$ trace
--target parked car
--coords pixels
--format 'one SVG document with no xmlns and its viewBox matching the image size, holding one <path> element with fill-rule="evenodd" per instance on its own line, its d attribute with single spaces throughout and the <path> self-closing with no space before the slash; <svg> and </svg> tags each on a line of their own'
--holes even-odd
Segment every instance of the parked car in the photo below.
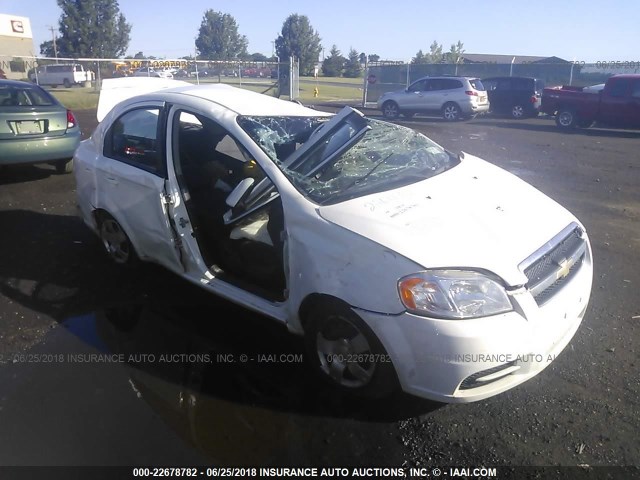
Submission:
<svg viewBox="0 0 640 480">
<path fill-rule="evenodd" d="M 506 77 L 494 77 L 482 79 L 482 82 L 488 94 L 490 105 L 490 112 L 498 114 L 506 114 L 511 116 L 515 119 L 519 119 L 538 115 L 544 83 L 538 79 L 530 77 Z"/>
<path fill-rule="evenodd" d="M 379 98 L 377 105 L 387 119 L 395 119 L 401 114 L 406 117 L 411 117 L 417 113 L 430 114 L 440 114 L 446 121 L 453 121 L 471 117 L 489 111 L 489 101 L 484 87 L 481 81 L 476 78 L 443 76 L 444 77 L 424 77 L 414 82 L 405 90 L 385 93 Z"/>
<path fill-rule="evenodd" d="M 173 74 L 167 71 L 163 70 L 156 70 L 152 68 L 148 67 L 142 67 L 134 71 L 133 76 L 136 77 L 143 77 L 166 78 L 173 78 Z"/>
<path fill-rule="evenodd" d="M 576 127 L 587 128 L 595 122 L 605 126 L 624 128 L 640 128 L 640 74 L 623 74 L 610 77 L 601 89 L 596 86 L 583 88 L 568 86 L 544 89 L 542 97 L 541 111 L 550 115 L 555 115 L 557 126 L 563 129 L 572 129 Z"/>
<path fill-rule="evenodd" d="M 283 323 L 293 333 L 304 335 L 308 356 L 324 380 L 347 392 L 376 396 L 400 387 L 410 393 L 442 402 L 469 402 L 492 396 L 524 382 L 544 369 L 571 340 L 585 313 L 592 283 L 591 247 L 585 229 L 571 213 L 519 178 L 470 154 L 452 154 L 423 135 L 405 127 L 366 117 L 348 106 L 334 116 L 298 104 L 221 84 L 199 86 L 157 79 L 113 79 L 102 89 L 98 114 L 100 122 L 90 139 L 82 142 L 75 155 L 78 204 L 85 223 L 99 236 L 107 254 L 118 264 L 131 264 L 140 259 L 158 263 L 202 288 Z M 122 100 L 127 93 L 146 89 L 158 91 Z M 213 313 L 212 321 L 231 321 Z"/>
<path fill-rule="evenodd" d="M 33 82 L 39 85 L 56 87 L 62 84 L 65 88 L 69 88 L 75 85 L 82 85 L 87 82 L 91 82 L 95 80 L 95 73 L 84 69 L 83 65 L 79 64 L 53 64 L 43 66 L 37 67 L 37 71 L 34 71 L 29 74 L 29 79 Z"/>
<path fill-rule="evenodd" d="M 81 132 L 73 113 L 58 102 L 53 96 L 37 85 L 22 81 L 0 80 L 0 166 L 22 164 L 49 163 L 55 166 L 58 173 L 68 173 L 72 171 L 73 164 L 71 158 L 80 141 Z"/>
</svg>

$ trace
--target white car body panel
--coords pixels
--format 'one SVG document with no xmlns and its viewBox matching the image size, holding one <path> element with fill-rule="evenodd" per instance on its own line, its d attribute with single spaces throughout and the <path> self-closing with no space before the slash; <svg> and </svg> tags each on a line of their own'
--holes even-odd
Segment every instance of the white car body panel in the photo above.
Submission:
<svg viewBox="0 0 640 480">
<path fill-rule="evenodd" d="M 528 280 L 516 266 L 573 220 L 572 215 L 548 197 L 515 176 L 476 157 L 466 154 L 461 164 L 447 172 L 403 188 L 362 197 L 333 206 L 320 207 L 320 215 L 326 219 L 373 240 L 427 268 L 452 268 L 461 267 L 492 271 L 512 286 L 525 284 Z"/>
<path fill-rule="evenodd" d="M 107 210 L 125 230 L 142 258 L 162 264 L 184 278 L 224 298 L 281 321 L 294 333 L 304 334 L 299 308 L 310 295 L 321 294 L 342 299 L 369 325 L 390 356 L 403 390 L 420 396 L 444 402 L 473 402 L 511 388 L 541 371 L 550 362 L 515 363 L 502 379 L 467 391 L 460 386 L 463 379 L 505 362 L 467 362 L 450 356 L 462 353 L 516 356 L 530 354 L 556 355 L 566 346 L 579 326 L 589 298 L 592 278 L 591 250 L 585 233 L 587 253 L 577 275 L 549 302 L 539 307 L 527 288 L 522 262 L 578 220 L 562 207 L 517 177 L 466 153 L 459 166 L 414 184 L 321 207 L 304 196 L 237 122 L 238 115 L 319 116 L 329 115 L 289 102 L 223 85 L 169 87 L 179 82 L 151 78 L 115 79 L 101 101 L 102 120 L 89 140 L 82 142 L 75 155 L 78 203 L 85 223 L 96 231 L 95 210 Z M 285 214 L 283 254 L 287 293 L 283 301 L 269 300 L 219 278 L 220 271 L 205 264 L 192 229 L 187 211 L 176 175 L 172 147 L 172 118 L 179 109 L 214 119 L 242 144 L 277 188 Z M 515 310 L 508 313 L 466 320 L 442 320 L 408 313 L 398 295 L 398 279 L 431 268 L 453 268 L 493 273 L 502 279 Z M 166 141 L 167 179 L 102 156 L 104 136 L 112 122 L 131 108 L 169 104 Z M 128 99 L 143 88 L 152 93 Z"/>
<path fill-rule="evenodd" d="M 179 81 L 166 78 L 150 77 L 122 77 L 124 78 L 106 79 L 102 81 L 101 90 L 97 111 L 97 118 L 100 123 L 108 113 L 112 110 L 114 106 L 123 101 L 133 97 L 165 89 L 191 85 L 187 82 Z"/>
</svg>

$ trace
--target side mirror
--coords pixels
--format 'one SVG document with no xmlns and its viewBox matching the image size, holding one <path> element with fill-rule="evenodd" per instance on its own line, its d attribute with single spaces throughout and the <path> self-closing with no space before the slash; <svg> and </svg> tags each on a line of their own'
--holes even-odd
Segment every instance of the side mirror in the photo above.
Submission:
<svg viewBox="0 0 640 480">
<path fill-rule="evenodd" d="M 239 204 L 245 200 L 253 187 L 255 180 L 250 177 L 242 180 L 226 198 L 226 203 L 229 207 L 234 208 Z"/>
</svg>

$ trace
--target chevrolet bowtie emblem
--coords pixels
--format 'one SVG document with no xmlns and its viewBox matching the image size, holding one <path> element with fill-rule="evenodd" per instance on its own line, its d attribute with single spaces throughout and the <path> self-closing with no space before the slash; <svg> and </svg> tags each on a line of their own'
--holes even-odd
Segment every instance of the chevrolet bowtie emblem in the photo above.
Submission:
<svg viewBox="0 0 640 480">
<path fill-rule="evenodd" d="M 565 259 L 563 261 L 557 262 L 560 268 L 556 271 L 556 279 L 561 279 L 567 276 L 569 273 L 571 269 L 572 263 L 569 262 L 569 260 Z"/>
</svg>

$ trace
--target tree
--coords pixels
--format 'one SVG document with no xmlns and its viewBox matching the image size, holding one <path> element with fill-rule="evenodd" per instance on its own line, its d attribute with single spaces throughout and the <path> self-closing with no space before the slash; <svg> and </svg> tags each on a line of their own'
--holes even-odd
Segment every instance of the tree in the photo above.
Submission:
<svg viewBox="0 0 640 480">
<path fill-rule="evenodd" d="M 341 76 L 343 71 L 346 60 L 341 54 L 336 45 L 333 45 L 329 56 L 324 59 L 322 66 L 322 71 L 324 76 L 337 77 Z"/>
<path fill-rule="evenodd" d="M 443 59 L 443 46 L 434 40 L 430 47 L 430 51 L 427 55 L 428 63 L 440 63 Z"/>
<path fill-rule="evenodd" d="M 199 52 L 199 56 L 209 60 L 230 60 L 245 57 L 248 55 L 247 49 L 248 43 L 246 36 L 239 34 L 237 23 L 233 16 L 209 9 L 204 14 L 195 44 Z"/>
<path fill-rule="evenodd" d="M 458 41 L 457 44 L 452 44 L 449 51 L 446 56 L 448 63 L 458 63 L 461 59 L 465 51 L 463 47 L 463 43 L 460 41 Z"/>
<path fill-rule="evenodd" d="M 380 56 L 376 54 L 372 54 L 368 55 L 368 61 L 371 62 L 377 62 L 380 60 Z"/>
<path fill-rule="evenodd" d="M 367 57 L 365 53 L 363 51 L 359 56 L 359 62 L 362 64 L 366 64 L 367 62 Z"/>
<path fill-rule="evenodd" d="M 362 66 L 360 62 L 360 56 L 355 49 L 351 48 L 349 52 L 347 61 L 344 65 L 344 76 L 348 78 L 359 78 L 362 74 Z"/>
<path fill-rule="evenodd" d="M 57 40 L 58 56 L 65 57 L 114 58 L 121 57 L 126 51 L 129 44 L 131 27 L 126 21 L 124 15 L 120 12 L 117 0 L 56 0 L 62 11 L 59 21 L 59 30 L 60 36 Z"/>
<path fill-rule="evenodd" d="M 51 57 L 53 58 L 56 54 L 52 40 L 48 40 L 40 44 L 40 54 L 47 57 Z"/>
<path fill-rule="evenodd" d="M 258 52 L 249 55 L 249 59 L 256 62 L 265 62 L 269 60 L 269 58 L 263 54 Z"/>
<path fill-rule="evenodd" d="M 421 49 L 416 53 L 416 55 L 411 61 L 412 64 L 422 64 L 427 63 L 427 59 Z"/>
<path fill-rule="evenodd" d="M 304 15 L 292 14 L 284 21 L 280 35 L 276 38 L 275 43 L 276 52 L 281 61 L 286 61 L 291 56 L 296 57 L 299 61 L 301 75 L 310 75 L 314 73 L 314 68 L 318 61 L 319 55 L 322 49 L 320 42 L 321 40 L 319 35 L 312 27 L 307 16 Z"/>
</svg>

